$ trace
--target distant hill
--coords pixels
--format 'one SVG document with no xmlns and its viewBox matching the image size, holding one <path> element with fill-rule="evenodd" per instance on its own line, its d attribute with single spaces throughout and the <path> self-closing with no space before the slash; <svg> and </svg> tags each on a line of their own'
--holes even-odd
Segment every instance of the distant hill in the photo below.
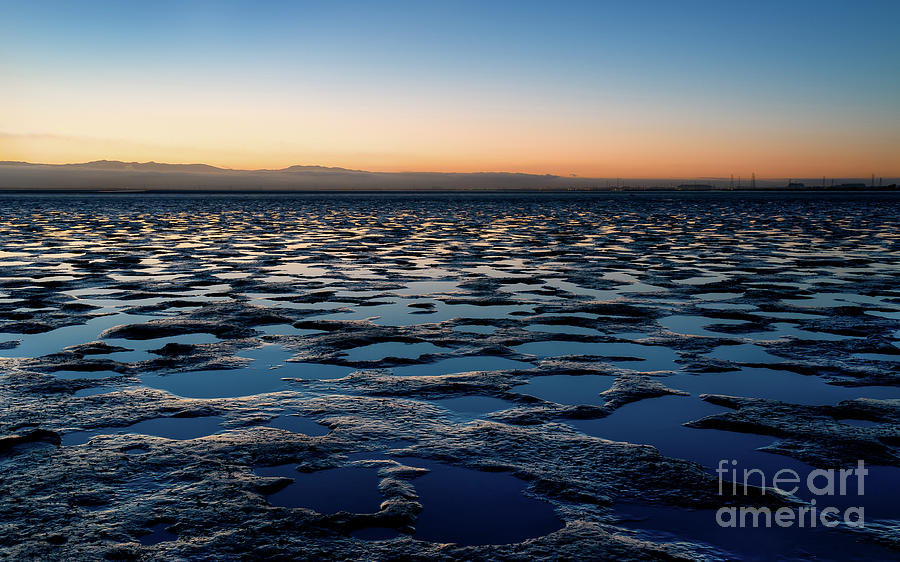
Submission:
<svg viewBox="0 0 900 562">
<path fill-rule="evenodd" d="M 332 167 L 297 165 L 278 170 L 230 170 L 202 164 L 170 164 L 151 162 L 140 163 L 102 160 L 84 163 L 55 165 L 15 162 L 0 162 L 0 189 L 123 189 L 254 190 L 405 190 L 486 189 L 564 189 L 571 187 L 587 187 L 590 181 L 580 178 L 561 178 L 557 176 L 508 173 L 454 173 L 374 172 Z"/>
<path fill-rule="evenodd" d="M 223 169 L 204 164 L 173 164 L 150 162 L 141 163 L 135 162 L 127 162 L 103 160 L 84 163 L 68 164 L 60 165 L 70 169 L 134 170 L 145 171 L 158 171 L 175 172 L 179 171 L 198 172 L 207 171 L 211 172 L 216 171 L 227 171 Z"/>
<path fill-rule="evenodd" d="M 729 178 L 673 179 L 630 179 L 623 181 L 606 178 L 589 178 L 502 172 L 451 173 L 433 172 L 377 172 L 311 165 L 296 165 L 276 170 L 231 170 L 203 164 L 173 164 L 150 162 L 128 162 L 101 160 L 93 162 L 55 165 L 0 160 L 0 190 L 273 190 L 278 191 L 301 190 L 604 190 L 676 189 L 702 185 L 703 189 L 729 189 Z M 762 189 L 784 189 L 788 180 L 780 179 L 758 180 L 755 185 Z M 839 178 L 834 184 L 851 184 L 866 180 L 858 178 Z M 806 182 L 807 189 L 822 185 L 820 180 L 793 179 Z M 897 178 L 886 178 L 885 186 Z"/>
</svg>

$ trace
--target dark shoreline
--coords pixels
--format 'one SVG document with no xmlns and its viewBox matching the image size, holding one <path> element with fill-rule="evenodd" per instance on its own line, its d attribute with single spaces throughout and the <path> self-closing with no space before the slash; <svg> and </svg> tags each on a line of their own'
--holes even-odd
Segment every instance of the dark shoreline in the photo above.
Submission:
<svg viewBox="0 0 900 562">
<path fill-rule="evenodd" d="M 531 195 L 546 194 L 550 195 L 575 194 L 671 194 L 679 193 L 694 194 L 710 193 L 723 194 L 754 194 L 758 193 L 775 194 L 827 193 L 832 194 L 867 194 L 900 193 L 900 188 L 894 187 L 885 188 L 837 189 L 820 188 L 810 189 L 765 188 L 747 189 L 683 189 L 663 188 L 641 189 L 463 189 L 320 189 L 206 189 L 191 188 L 179 189 L 108 189 L 36 188 L 0 189 L 0 195 L 15 194 L 32 195 L 55 194 L 102 195 L 177 194 L 232 195 L 269 195 L 282 194 L 287 195 L 310 194 L 354 194 L 367 195 L 390 194 L 416 195 L 453 194 L 480 194 Z"/>
</svg>

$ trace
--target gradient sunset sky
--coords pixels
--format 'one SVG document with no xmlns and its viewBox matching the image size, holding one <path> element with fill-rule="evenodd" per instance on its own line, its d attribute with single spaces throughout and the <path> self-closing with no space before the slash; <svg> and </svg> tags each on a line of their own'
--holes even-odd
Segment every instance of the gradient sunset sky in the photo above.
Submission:
<svg viewBox="0 0 900 562">
<path fill-rule="evenodd" d="M 794 176 L 900 176 L 900 1 L 738 1 L 533 2 L 266 2 L 0 1 L 0 160 L 63 163 L 106 159 L 210 164 L 233 168 L 279 168 L 299 163 L 384 171 L 514 171 L 602 177 Z"/>
</svg>

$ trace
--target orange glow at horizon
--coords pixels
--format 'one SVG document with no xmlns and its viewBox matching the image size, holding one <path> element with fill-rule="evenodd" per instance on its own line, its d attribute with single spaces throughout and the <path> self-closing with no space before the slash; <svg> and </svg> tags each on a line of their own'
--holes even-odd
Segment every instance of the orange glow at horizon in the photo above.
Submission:
<svg viewBox="0 0 900 562">
<path fill-rule="evenodd" d="M 484 142 L 472 141 L 471 146 L 443 146 L 430 149 L 424 139 L 419 147 L 402 144 L 384 152 L 366 151 L 364 146 L 355 146 L 344 152 L 333 146 L 317 149 L 298 142 L 295 149 L 285 142 L 271 143 L 269 149 L 254 147 L 250 142 L 245 151 L 236 146 L 173 145 L 126 140 L 56 135 L 12 135 L 0 133 L 0 160 L 53 164 L 79 163 L 100 160 L 186 164 L 201 163 L 227 169 L 279 169 L 294 165 L 313 165 L 383 172 L 507 172 L 605 178 L 680 178 L 741 176 L 748 179 L 752 172 L 759 177 L 867 177 L 872 173 L 882 177 L 899 177 L 900 171 L 894 147 L 888 144 L 861 147 L 857 152 L 825 142 L 799 148 L 786 138 L 763 145 L 749 138 L 739 143 L 713 138 L 676 139 L 666 138 L 644 139 L 619 135 L 610 140 L 584 139 L 582 146 L 573 141 L 536 143 L 534 147 L 522 146 L 521 139 L 510 139 L 504 147 L 502 139 L 485 135 Z"/>
<path fill-rule="evenodd" d="M 447 94 L 361 97 L 331 90 L 271 93 L 182 86 L 155 87 L 135 82 L 98 90 L 94 84 L 74 79 L 65 89 L 46 90 L 26 81 L 8 92 L 0 109 L 0 159 L 44 163 L 73 163 L 101 160 L 205 164 L 234 169 L 276 169 L 296 165 L 316 165 L 376 171 L 453 172 L 515 172 L 587 177 L 684 178 L 741 176 L 776 177 L 893 177 L 900 176 L 900 134 L 876 115 L 848 115 L 816 120 L 800 106 L 776 110 L 749 107 L 745 101 L 715 100 L 702 107 L 690 100 L 672 96 L 658 100 L 611 98 L 601 103 L 523 95 L 511 99 L 499 94 L 464 97 Z"/>
</svg>

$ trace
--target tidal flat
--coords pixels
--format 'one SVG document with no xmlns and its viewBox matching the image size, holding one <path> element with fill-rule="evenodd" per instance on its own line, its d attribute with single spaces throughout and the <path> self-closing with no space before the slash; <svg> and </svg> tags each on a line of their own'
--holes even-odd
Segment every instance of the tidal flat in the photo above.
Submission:
<svg viewBox="0 0 900 562">
<path fill-rule="evenodd" d="M 900 194 L 680 193 L 384 194 L 0 194 L 0 559 L 45 560 L 346 559 L 529 560 L 533 559 L 802 560 L 897 559 L 900 552 Z M 869 470 L 865 494 L 831 497 L 720 485 L 719 460 L 773 474 L 779 470 L 852 469 L 862 459 Z M 865 507 L 865 526 L 732 528 L 717 525 L 716 510 L 733 507 L 808 509 L 815 499 L 820 507 Z"/>
</svg>

